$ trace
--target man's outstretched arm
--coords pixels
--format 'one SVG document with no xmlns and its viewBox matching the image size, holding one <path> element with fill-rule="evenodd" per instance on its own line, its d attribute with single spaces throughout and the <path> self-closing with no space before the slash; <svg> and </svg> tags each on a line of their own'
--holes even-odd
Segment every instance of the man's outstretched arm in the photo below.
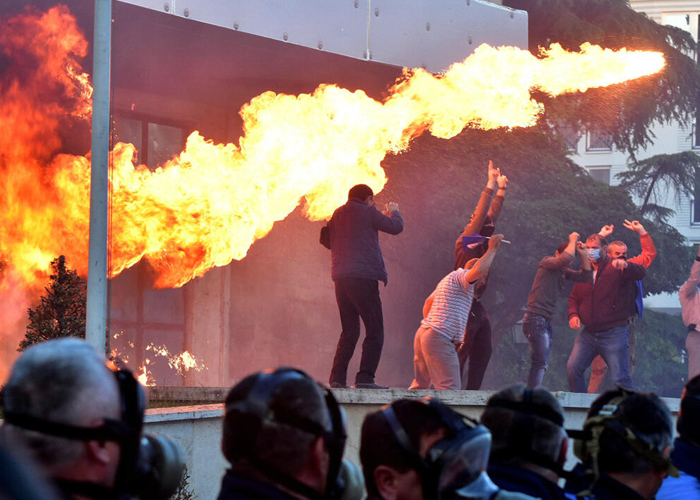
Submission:
<svg viewBox="0 0 700 500">
<path fill-rule="evenodd" d="M 487 274 L 498 250 L 500 244 L 503 239 L 503 235 L 499 234 L 491 236 L 487 252 L 476 262 L 472 268 L 467 271 L 464 276 L 465 283 L 463 283 L 465 286 L 476 281 L 483 276 Z"/>
</svg>

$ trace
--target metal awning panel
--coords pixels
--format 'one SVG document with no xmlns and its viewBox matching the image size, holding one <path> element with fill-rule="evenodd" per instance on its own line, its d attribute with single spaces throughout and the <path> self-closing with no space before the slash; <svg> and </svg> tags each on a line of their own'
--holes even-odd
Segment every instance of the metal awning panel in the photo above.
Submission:
<svg viewBox="0 0 700 500">
<path fill-rule="evenodd" d="M 125 3 L 216 26 L 340 55 L 398 66 L 423 67 L 433 72 L 444 70 L 454 62 L 463 60 L 484 42 L 494 46 L 509 45 L 527 49 L 527 13 L 480 0 L 118 0 Z"/>
</svg>

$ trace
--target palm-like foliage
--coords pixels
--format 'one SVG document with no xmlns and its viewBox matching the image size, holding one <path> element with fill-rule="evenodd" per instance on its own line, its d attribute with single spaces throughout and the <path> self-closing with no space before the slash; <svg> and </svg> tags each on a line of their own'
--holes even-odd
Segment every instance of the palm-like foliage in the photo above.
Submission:
<svg viewBox="0 0 700 500">
<path fill-rule="evenodd" d="M 675 154 L 660 154 L 641 161 L 630 161 L 627 171 L 617 174 L 617 178 L 621 181 L 620 185 L 627 190 L 641 201 L 640 209 L 644 216 L 659 221 L 666 221 L 674 212 L 670 209 L 663 206 L 667 193 L 674 192 L 678 202 L 682 200 L 681 196 L 693 197 L 695 192 L 696 176 L 697 170 L 700 166 L 700 157 L 690 150 Z"/>
</svg>

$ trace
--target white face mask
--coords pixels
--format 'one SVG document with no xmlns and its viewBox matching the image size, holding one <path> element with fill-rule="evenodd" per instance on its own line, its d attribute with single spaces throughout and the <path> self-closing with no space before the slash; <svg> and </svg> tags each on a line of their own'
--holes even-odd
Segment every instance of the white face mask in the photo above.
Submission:
<svg viewBox="0 0 700 500">
<path fill-rule="evenodd" d="M 596 260 L 600 258 L 600 249 L 596 249 L 587 249 L 588 255 L 590 260 Z"/>
</svg>

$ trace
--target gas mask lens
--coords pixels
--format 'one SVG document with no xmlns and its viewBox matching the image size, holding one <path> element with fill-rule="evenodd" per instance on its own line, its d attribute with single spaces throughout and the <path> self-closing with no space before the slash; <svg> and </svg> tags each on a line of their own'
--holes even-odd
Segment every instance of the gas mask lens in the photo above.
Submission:
<svg viewBox="0 0 700 500">
<path fill-rule="evenodd" d="M 452 440 L 438 442 L 430 451 L 429 455 L 432 459 L 434 454 L 440 454 L 437 458 L 438 472 L 439 476 L 437 480 L 438 494 L 439 498 L 443 496 L 443 492 L 455 490 L 476 480 L 487 467 L 491 444 L 491 435 L 487 432 L 479 432 L 479 428 L 474 428 L 457 436 Z"/>
<path fill-rule="evenodd" d="M 135 496 L 142 499 L 155 500 L 165 500 L 171 497 L 176 491 L 183 476 L 184 460 L 180 448 L 168 437 L 160 435 L 144 435 L 141 439 L 139 454 L 135 469 L 131 488 Z"/>
</svg>

